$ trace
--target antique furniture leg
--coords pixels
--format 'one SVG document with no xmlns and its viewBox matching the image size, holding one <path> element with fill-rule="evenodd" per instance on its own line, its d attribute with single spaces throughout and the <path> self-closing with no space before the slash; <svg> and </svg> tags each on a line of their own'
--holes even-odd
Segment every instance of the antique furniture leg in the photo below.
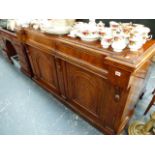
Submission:
<svg viewBox="0 0 155 155">
<path fill-rule="evenodd" d="M 153 104 L 154 106 L 155 98 L 155 93 L 149 105 L 144 113 L 144 115 L 146 115 L 148 111 L 149 111 L 152 106 Z M 154 92 L 154 91 L 153 90 L 153 92 Z"/>
</svg>

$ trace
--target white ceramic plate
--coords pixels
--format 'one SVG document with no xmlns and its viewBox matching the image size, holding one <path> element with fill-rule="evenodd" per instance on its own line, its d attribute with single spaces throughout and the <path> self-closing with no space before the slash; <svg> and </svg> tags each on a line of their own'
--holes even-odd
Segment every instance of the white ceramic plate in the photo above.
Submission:
<svg viewBox="0 0 155 155">
<path fill-rule="evenodd" d="M 88 35 L 86 36 L 82 34 L 78 35 L 80 34 L 77 35 L 81 38 L 81 40 L 89 42 L 97 41 L 99 39 L 99 35 Z"/>
<path fill-rule="evenodd" d="M 46 28 L 42 27 L 41 30 L 42 32 L 50 34 L 60 35 L 64 35 L 69 33 L 71 29 L 71 27 L 69 26 L 65 26 L 67 27 L 54 27 Z"/>
</svg>

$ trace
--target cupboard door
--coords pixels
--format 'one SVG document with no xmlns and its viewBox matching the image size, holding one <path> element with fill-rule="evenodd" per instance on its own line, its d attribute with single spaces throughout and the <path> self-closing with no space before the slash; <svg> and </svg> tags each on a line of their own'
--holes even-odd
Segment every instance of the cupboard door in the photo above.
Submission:
<svg viewBox="0 0 155 155">
<path fill-rule="evenodd" d="M 31 77 L 32 75 L 32 73 L 29 60 L 27 54 L 26 54 L 24 46 L 21 44 L 15 44 L 14 42 L 14 46 L 18 55 L 20 64 L 21 66 L 21 70 L 27 75 Z"/>
<path fill-rule="evenodd" d="M 34 76 L 34 79 L 39 82 L 42 86 L 47 88 L 49 91 L 49 89 L 55 92 L 56 93 L 60 92 L 59 91 L 57 77 L 56 73 L 56 69 L 54 57 L 50 54 L 46 53 L 43 51 L 39 49 L 32 47 L 29 46 L 27 49 L 28 54 L 32 68 Z"/>
<path fill-rule="evenodd" d="M 106 90 L 106 86 L 105 79 L 102 78 L 96 75 L 81 68 L 75 66 L 68 63 L 66 63 L 67 76 L 68 94 L 67 92 L 68 98 L 72 104 L 76 105 L 84 110 L 88 112 L 97 118 L 99 117 L 100 113 L 100 109 L 105 100 L 106 96 L 104 94 Z"/>
</svg>

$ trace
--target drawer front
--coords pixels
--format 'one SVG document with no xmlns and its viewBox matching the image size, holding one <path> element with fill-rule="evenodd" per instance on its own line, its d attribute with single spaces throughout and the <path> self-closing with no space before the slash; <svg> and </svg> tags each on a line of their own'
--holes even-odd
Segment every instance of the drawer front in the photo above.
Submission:
<svg viewBox="0 0 155 155">
<path fill-rule="evenodd" d="M 101 53 L 95 53 L 90 50 L 91 49 L 86 49 L 82 48 L 72 45 L 66 44 L 68 43 L 57 42 L 56 44 L 56 48 L 57 52 L 68 55 L 69 56 L 73 57 L 80 60 L 81 61 L 83 61 L 97 67 L 102 68 L 106 68 L 105 64 L 104 63 L 105 55 L 99 54 Z"/>
<path fill-rule="evenodd" d="M 50 38 L 52 38 L 52 36 L 48 36 L 43 34 L 44 33 L 38 33 L 36 30 L 36 32 L 34 31 L 30 32 L 32 31 L 28 31 L 26 35 L 27 37 L 27 42 L 26 40 L 27 44 L 32 44 L 30 45 L 35 44 L 35 46 L 43 46 L 41 47 L 46 48 L 55 49 L 55 40 Z"/>
</svg>

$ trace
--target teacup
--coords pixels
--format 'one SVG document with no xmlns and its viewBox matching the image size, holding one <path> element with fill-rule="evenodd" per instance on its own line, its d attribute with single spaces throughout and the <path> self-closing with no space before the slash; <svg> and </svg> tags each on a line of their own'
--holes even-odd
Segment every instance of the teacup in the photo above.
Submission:
<svg viewBox="0 0 155 155">
<path fill-rule="evenodd" d="M 120 52 L 127 46 L 126 42 L 126 38 L 125 38 L 122 36 L 118 36 L 116 37 L 115 35 L 112 45 L 112 47 L 115 52 Z"/>
<path fill-rule="evenodd" d="M 137 28 L 133 28 L 133 31 L 132 29 L 131 34 L 135 34 L 144 35 L 148 35 L 150 32 L 150 28 L 146 27 L 135 27 Z"/>
<path fill-rule="evenodd" d="M 145 34 L 149 34 L 151 30 L 149 29 L 151 28 L 145 27 L 143 29 L 143 33 Z"/>
<path fill-rule="evenodd" d="M 101 21 L 97 24 L 97 26 L 100 30 L 101 27 L 101 29 L 104 28 L 105 24 Z"/>
<path fill-rule="evenodd" d="M 143 39 L 141 39 L 133 38 L 129 40 L 129 42 L 128 47 L 131 49 L 129 50 L 135 52 L 138 51 L 143 45 Z"/>
<path fill-rule="evenodd" d="M 118 31 L 120 28 L 120 23 L 119 23 L 112 21 L 108 24 L 110 24 L 110 29 L 111 27 L 112 31 Z"/>
<path fill-rule="evenodd" d="M 112 35 L 105 35 L 105 36 L 101 38 L 101 44 L 103 48 L 109 48 L 109 47 L 111 44 L 113 40 L 113 39 Z"/>
<path fill-rule="evenodd" d="M 146 27 L 142 24 L 133 24 L 133 27 L 138 28 Z"/>
<path fill-rule="evenodd" d="M 120 24 L 114 21 L 110 21 L 112 22 L 109 22 L 111 28 L 119 28 Z"/>
<path fill-rule="evenodd" d="M 122 27 L 122 30 L 126 37 L 129 37 L 131 32 L 133 28 L 132 26 L 126 26 Z"/>
<path fill-rule="evenodd" d="M 73 37 L 71 38 L 76 38 L 77 36 L 78 30 L 76 29 L 72 29 L 69 34 L 68 36 Z"/>
<path fill-rule="evenodd" d="M 145 42 L 148 41 L 152 39 L 152 36 L 148 34 L 150 31 L 149 27 L 148 29 L 141 28 L 143 29 L 137 29 L 139 30 L 135 29 L 137 30 L 134 29 L 130 34 L 130 39 L 129 40 L 139 41 L 140 43 L 140 40 L 143 44 L 147 43 Z"/>
<path fill-rule="evenodd" d="M 120 24 L 123 28 L 124 27 L 132 26 L 132 22 L 128 23 L 122 23 Z"/>
<path fill-rule="evenodd" d="M 99 30 L 100 39 L 101 38 L 105 36 L 112 36 L 112 32 L 111 28 L 106 27 Z"/>
<path fill-rule="evenodd" d="M 144 44 L 148 41 L 152 39 L 152 35 L 143 35 L 143 44 Z"/>
</svg>

